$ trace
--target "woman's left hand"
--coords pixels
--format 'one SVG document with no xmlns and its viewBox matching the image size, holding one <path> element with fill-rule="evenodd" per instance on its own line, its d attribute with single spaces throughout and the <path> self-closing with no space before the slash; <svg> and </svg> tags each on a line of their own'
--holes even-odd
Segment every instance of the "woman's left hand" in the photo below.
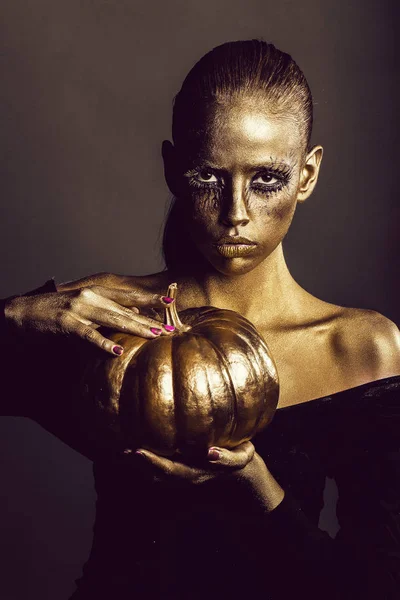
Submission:
<svg viewBox="0 0 400 600">
<path fill-rule="evenodd" d="M 138 449 L 136 453 L 150 463 L 155 475 L 158 480 L 186 482 L 196 485 L 221 477 L 239 481 L 247 485 L 258 503 L 268 512 L 277 507 L 283 499 L 284 491 L 272 475 L 260 455 L 255 451 L 255 447 L 250 441 L 246 441 L 230 451 L 224 448 L 211 447 L 208 452 L 204 467 L 193 466 L 158 455 L 146 449 Z"/>
</svg>

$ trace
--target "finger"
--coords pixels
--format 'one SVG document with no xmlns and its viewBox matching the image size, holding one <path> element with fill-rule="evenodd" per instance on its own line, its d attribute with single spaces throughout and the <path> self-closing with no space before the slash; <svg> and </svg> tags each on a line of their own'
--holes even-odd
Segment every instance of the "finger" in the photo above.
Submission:
<svg viewBox="0 0 400 600">
<path fill-rule="evenodd" d="M 112 288 L 96 285 L 94 285 L 89 288 L 94 292 L 119 304 L 126 307 L 135 306 L 145 306 L 157 308 L 164 308 L 173 302 L 173 299 L 163 295 L 155 294 L 139 288 L 127 290 L 116 288 Z"/>
<path fill-rule="evenodd" d="M 93 325 L 85 320 L 82 322 L 77 319 L 68 313 L 64 313 L 61 323 L 64 331 L 74 334 L 101 349 L 114 356 L 123 354 L 123 348 L 117 345 L 112 341 L 101 335 Z"/>
<path fill-rule="evenodd" d="M 98 288 L 99 293 L 116 301 L 126 306 L 136 305 L 141 306 L 153 306 L 156 308 L 165 308 L 166 305 L 170 304 L 173 299 L 169 298 L 162 294 L 155 294 L 142 288 L 143 282 L 138 278 L 128 278 L 106 272 L 100 272 L 76 280 L 72 280 L 57 284 L 57 291 L 60 292 L 78 290 L 85 288 Z M 121 302 L 115 297 L 115 293 L 122 293 L 125 297 Z M 106 295 L 111 291 L 111 296 Z M 131 282 L 126 283 L 127 279 Z"/>
<path fill-rule="evenodd" d="M 246 441 L 235 448 L 230 450 L 213 446 L 209 449 L 208 456 L 208 461 L 213 464 L 229 468 L 244 468 L 253 458 L 255 450 L 254 446 L 250 441 Z"/>
<path fill-rule="evenodd" d="M 140 448 L 134 453 L 143 457 L 148 461 L 159 474 L 170 477 L 175 477 L 183 480 L 187 480 L 199 482 L 212 477 L 212 475 L 201 469 L 191 467 L 182 463 L 174 461 L 158 455 L 147 450 L 144 450 Z"/>
<path fill-rule="evenodd" d="M 94 307 L 89 305 L 79 307 L 79 318 L 91 319 L 93 323 L 111 328 L 116 330 L 151 339 L 160 335 L 171 335 L 175 328 L 140 314 L 134 313 L 129 309 L 120 306 L 109 300 L 109 308 Z"/>
<path fill-rule="evenodd" d="M 120 305 L 116 302 L 112 300 L 100 295 L 94 290 L 100 286 L 92 286 L 89 288 L 85 288 L 73 293 L 70 306 L 78 318 L 90 319 L 95 324 L 105 326 L 151 339 L 152 337 L 164 334 L 169 336 L 175 329 L 173 326 L 164 324 L 157 320 L 145 315 L 140 315 L 137 308 L 132 309 Z"/>
<path fill-rule="evenodd" d="M 174 464 L 171 460 L 156 454 L 147 450 L 139 449 L 134 454 L 144 458 L 145 462 L 151 463 L 156 470 L 164 474 L 168 475 L 173 472 Z"/>
</svg>

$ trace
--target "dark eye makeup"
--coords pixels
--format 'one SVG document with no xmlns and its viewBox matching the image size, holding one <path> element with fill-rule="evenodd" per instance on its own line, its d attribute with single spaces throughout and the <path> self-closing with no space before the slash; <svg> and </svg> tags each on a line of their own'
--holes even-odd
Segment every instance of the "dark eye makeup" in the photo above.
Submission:
<svg viewBox="0 0 400 600">
<path fill-rule="evenodd" d="M 252 178 L 250 186 L 251 190 L 258 194 L 266 196 L 272 193 L 279 191 L 288 184 L 292 170 L 288 165 L 260 168 Z M 221 191 L 225 186 L 223 178 L 217 172 L 210 168 L 193 168 L 184 173 L 184 176 L 187 180 L 189 186 L 196 189 L 209 191 L 213 190 L 217 191 Z"/>
</svg>

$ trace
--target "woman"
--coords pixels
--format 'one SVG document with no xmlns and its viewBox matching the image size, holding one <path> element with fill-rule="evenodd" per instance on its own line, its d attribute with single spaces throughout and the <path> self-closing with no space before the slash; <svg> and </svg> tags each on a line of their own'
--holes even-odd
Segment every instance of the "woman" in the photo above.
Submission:
<svg viewBox="0 0 400 600">
<path fill-rule="evenodd" d="M 46 354 L 46 371 L 35 362 L 27 364 L 25 381 L 17 383 L 13 401 L 5 394 L 3 413 L 28 415 L 93 460 L 98 499 L 92 551 L 72 599 L 105 598 L 266 598 L 398 598 L 400 593 L 399 333 L 395 324 L 376 312 L 333 305 L 312 296 L 293 281 L 281 248 L 296 208 L 312 194 L 318 178 L 323 152 L 321 145 L 311 147 L 312 99 L 305 77 L 290 56 L 263 42 L 255 40 L 223 44 L 201 58 L 186 78 L 173 106 L 173 144 L 165 141 L 162 148 L 167 185 L 175 196 L 163 237 L 167 270 L 141 278 L 102 274 L 55 286 L 53 281 L 27 295 L 6 299 L 3 339 L 21 353 L 21 338 L 41 351 L 58 341 L 83 340 L 117 355 L 124 351 L 96 331 L 100 325 L 149 337 L 174 334 L 160 322 L 160 310 L 172 300 L 163 295 L 172 281 L 178 282 L 177 310 L 204 305 L 233 309 L 252 321 L 266 340 L 277 365 L 281 388 L 278 410 L 269 429 L 233 451 L 211 448 L 203 469 L 164 458 L 143 449 L 112 460 L 98 460 L 67 416 L 73 388 L 67 373 Z M 317 528 L 326 474 L 336 479 L 339 489 L 338 516 L 341 528 L 334 540 Z M 33 389 L 41 389 L 40 398 L 29 398 L 26 380 Z M 15 362 L 6 356 L 5 360 L 12 374 Z"/>
</svg>

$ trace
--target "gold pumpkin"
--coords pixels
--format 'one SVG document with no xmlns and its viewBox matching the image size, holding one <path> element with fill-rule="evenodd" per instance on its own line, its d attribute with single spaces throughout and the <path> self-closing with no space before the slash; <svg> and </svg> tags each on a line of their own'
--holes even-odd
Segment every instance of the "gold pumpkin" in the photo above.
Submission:
<svg viewBox="0 0 400 600">
<path fill-rule="evenodd" d="M 188 309 L 178 314 L 174 303 L 165 309 L 165 323 L 176 326 L 176 330 L 170 336 L 161 336 L 151 340 L 120 332 L 107 333 L 107 337 L 124 347 L 124 353 L 119 357 L 97 357 L 90 362 L 85 372 L 83 406 L 91 405 L 97 418 L 94 427 L 107 432 L 103 450 L 108 446 L 131 449 L 142 447 L 165 456 L 172 456 L 176 453 L 193 457 L 203 455 L 211 445 L 232 448 L 251 438 L 269 424 L 276 410 L 279 394 L 279 385 L 276 367 L 266 344 L 253 325 L 235 311 L 206 307 Z M 177 284 L 171 284 L 166 295 L 176 298 Z"/>
</svg>

